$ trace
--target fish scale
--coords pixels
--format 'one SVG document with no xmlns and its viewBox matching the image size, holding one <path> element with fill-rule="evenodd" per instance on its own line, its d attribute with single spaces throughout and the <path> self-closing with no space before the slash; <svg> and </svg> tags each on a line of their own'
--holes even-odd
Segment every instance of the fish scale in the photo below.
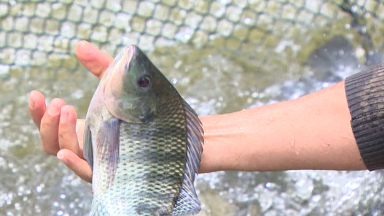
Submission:
<svg viewBox="0 0 384 216">
<path fill-rule="evenodd" d="M 185 165 L 186 149 L 186 130 L 185 115 L 180 102 L 167 103 L 162 115 L 147 124 L 128 124 L 124 122 L 120 122 L 120 159 L 119 163 L 124 166 L 118 167 L 116 173 L 114 181 L 118 184 L 112 184 L 107 193 L 99 197 L 96 193 L 94 198 L 114 208 L 107 210 L 113 215 L 137 215 L 135 209 L 140 209 L 141 215 L 153 215 L 144 213 L 146 209 L 166 209 L 170 211 L 174 205 L 179 194 Z M 116 205 L 108 200 L 112 202 L 119 200 L 125 205 Z M 124 184 L 119 184 L 119 182 L 124 182 Z M 178 109 L 171 108 L 176 106 Z"/>
<path fill-rule="evenodd" d="M 107 216 L 177 216 L 197 213 L 200 209 L 200 203 L 197 198 L 193 183 L 200 164 L 203 140 L 201 123 L 196 114 L 170 83 L 140 50 L 133 45 L 123 50 L 107 70 L 104 75 L 91 101 L 87 116 L 84 139 L 84 155 L 93 170 L 93 183 L 94 197 L 90 215 Z"/>
</svg>

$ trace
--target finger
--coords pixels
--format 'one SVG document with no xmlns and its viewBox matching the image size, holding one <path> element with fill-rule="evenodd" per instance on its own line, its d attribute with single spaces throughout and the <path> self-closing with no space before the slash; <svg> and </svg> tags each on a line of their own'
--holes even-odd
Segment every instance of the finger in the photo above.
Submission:
<svg viewBox="0 0 384 216">
<path fill-rule="evenodd" d="M 77 121 L 76 128 L 77 138 L 78 136 L 79 148 L 80 152 L 83 152 L 83 143 L 84 131 L 85 123 L 85 119 L 78 119 Z M 80 157 L 83 158 L 83 156 Z"/>
<path fill-rule="evenodd" d="M 56 155 L 59 149 L 58 138 L 58 129 L 59 125 L 60 113 L 61 108 L 65 105 L 65 103 L 62 99 L 56 98 L 51 101 L 41 121 L 40 130 L 41 141 L 43 150 L 47 153 L 50 154 Z"/>
<path fill-rule="evenodd" d="M 97 48 L 90 43 L 86 41 L 81 41 L 77 44 L 76 49 L 76 55 L 83 65 L 95 75 L 100 78 L 101 78 L 103 73 L 107 68 L 109 65 L 113 60 L 113 58 L 107 54 Z"/>
<path fill-rule="evenodd" d="M 68 105 L 66 105 L 61 108 L 61 110 L 59 128 L 59 145 L 60 149 L 67 149 L 79 156 L 81 156 L 81 154 L 79 150 L 79 144 L 76 131 L 77 114 L 74 108 Z"/>
<path fill-rule="evenodd" d="M 29 106 L 29 111 L 32 119 L 38 128 L 40 128 L 41 120 L 46 110 L 45 99 L 43 95 L 39 92 L 35 90 L 34 90 L 30 93 Z"/>
<path fill-rule="evenodd" d="M 77 175 L 84 180 L 90 183 L 92 182 L 92 171 L 90 167 L 87 162 L 88 161 L 83 160 L 71 151 L 67 149 L 62 149 L 58 152 L 57 156 L 63 163 Z"/>
</svg>

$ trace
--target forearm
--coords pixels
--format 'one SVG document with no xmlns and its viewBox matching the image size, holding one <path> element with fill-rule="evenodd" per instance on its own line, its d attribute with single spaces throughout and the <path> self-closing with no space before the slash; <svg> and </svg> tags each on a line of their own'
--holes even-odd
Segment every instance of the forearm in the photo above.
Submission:
<svg viewBox="0 0 384 216">
<path fill-rule="evenodd" d="M 357 170 L 366 168 L 361 158 L 350 124 L 351 119 L 345 94 L 344 81 L 328 88 L 294 100 L 244 110 L 229 114 L 201 117 L 205 133 L 204 137 L 205 142 L 201 168 L 200 172 L 207 172 L 219 170 L 272 171 L 303 169 Z"/>
</svg>

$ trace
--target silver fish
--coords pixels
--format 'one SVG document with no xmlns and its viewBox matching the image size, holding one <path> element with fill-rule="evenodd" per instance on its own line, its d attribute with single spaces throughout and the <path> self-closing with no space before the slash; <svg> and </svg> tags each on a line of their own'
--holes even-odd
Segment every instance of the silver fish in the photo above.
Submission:
<svg viewBox="0 0 384 216">
<path fill-rule="evenodd" d="M 109 216 L 150 216 L 171 216 L 197 214 L 200 210 L 200 204 L 194 188 L 194 181 L 200 165 L 203 141 L 203 133 L 202 124 L 197 115 L 162 73 L 158 70 L 144 53 L 137 46 L 128 46 L 116 57 L 114 61 L 105 72 L 92 98 L 86 118 L 84 141 L 84 156 L 93 170 L 92 186 L 94 194 L 90 215 Z"/>
</svg>

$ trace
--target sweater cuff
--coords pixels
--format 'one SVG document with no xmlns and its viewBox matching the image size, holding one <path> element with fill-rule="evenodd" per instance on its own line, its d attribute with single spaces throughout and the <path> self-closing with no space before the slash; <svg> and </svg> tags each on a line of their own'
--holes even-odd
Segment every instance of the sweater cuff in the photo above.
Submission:
<svg viewBox="0 0 384 216">
<path fill-rule="evenodd" d="M 384 64 L 377 66 L 350 76 L 345 79 L 345 87 L 348 105 L 352 117 L 351 122 L 352 129 L 362 158 L 366 166 L 370 171 L 384 168 Z"/>
</svg>

